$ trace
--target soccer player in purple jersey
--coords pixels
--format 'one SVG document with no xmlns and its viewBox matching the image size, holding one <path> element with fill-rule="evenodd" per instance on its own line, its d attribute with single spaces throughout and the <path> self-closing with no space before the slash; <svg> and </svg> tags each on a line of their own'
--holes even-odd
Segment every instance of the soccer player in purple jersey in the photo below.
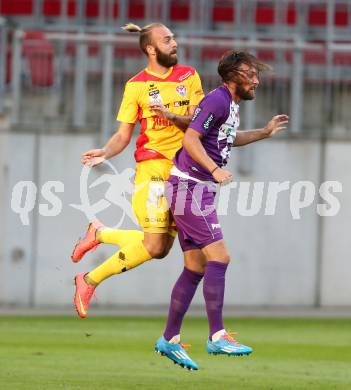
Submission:
<svg viewBox="0 0 351 390">
<path fill-rule="evenodd" d="M 239 101 L 244 100 L 252 100 L 255 96 L 255 91 L 259 84 L 259 72 L 269 70 L 269 66 L 261 62 L 254 56 L 246 52 L 228 51 L 222 57 L 218 66 L 218 72 L 222 79 L 223 84 L 208 94 L 197 107 L 183 141 L 183 148 L 177 152 L 169 181 L 167 198 L 178 229 L 180 244 L 184 253 L 184 268 L 172 291 L 167 324 L 164 333 L 156 343 L 155 349 L 178 364 L 189 369 L 198 369 L 197 365 L 189 356 L 180 342 L 180 333 L 181 325 L 199 283 L 203 278 L 203 290 L 209 326 L 209 337 L 207 343 L 207 352 L 213 354 L 238 355 L 248 355 L 253 351 L 251 347 L 240 344 L 225 328 L 223 324 L 222 312 L 225 284 L 225 275 L 230 259 L 223 237 L 214 204 L 216 186 L 228 183 L 232 180 L 232 174 L 223 168 L 227 164 L 232 146 L 241 146 L 270 137 L 284 129 L 288 121 L 288 115 L 278 115 L 273 117 L 264 128 L 247 131 L 238 131 L 239 121 Z"/>
</svg>

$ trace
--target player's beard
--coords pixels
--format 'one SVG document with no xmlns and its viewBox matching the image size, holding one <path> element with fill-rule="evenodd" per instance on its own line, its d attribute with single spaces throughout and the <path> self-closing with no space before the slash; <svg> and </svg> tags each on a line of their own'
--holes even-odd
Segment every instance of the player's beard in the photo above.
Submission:
<svg viewBox="0 0 351 390">
<path fill-rule="evenodd" d="M 241 83 L 236 85 L 236 94 L 239 96 L 240 100 L 253 100 L 255 97 L 255 90 L 250 88 L 251 89 L 245 89 L 243 88 Z"/>
<path fill-rule="evenodd" d="M 156 59 L 159 65 L 163 66 L 164 67 L 169 68 L 177 64 L 178 60 L 177 57 L 176 52 L 172 54 L 167 54 L 163 52 L 157 47 L 155 49 L 156 55 Z"/>
</svg>

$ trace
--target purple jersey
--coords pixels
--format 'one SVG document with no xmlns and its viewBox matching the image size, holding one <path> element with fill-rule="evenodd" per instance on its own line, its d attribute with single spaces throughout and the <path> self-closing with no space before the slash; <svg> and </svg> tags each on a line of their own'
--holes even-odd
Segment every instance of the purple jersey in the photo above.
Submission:
<svg viewBox="0 0 351 390">
<path fill-rule="evenodd" d="M 234 102 L 228 89 L 224 86 L 220 86 L 208 94 L 200 103 L 194 113 L 192 120 L 189 125 L 189 128 L 194 129 L 202 135 L 201 142 L 206 152 L 214 161 L 220 167 L 225 166 L 230 155 L 231 149 L 235 139 L 237 129 L 239 125 L 239 106 Z M 175 166 L 184 173 L 196 179 L 203 181 L 214 181 L 212 175 L 204 168 L 192 159 L 185 149 L 181 148 L 177 153 L 174 159 Z"/>
</svg>

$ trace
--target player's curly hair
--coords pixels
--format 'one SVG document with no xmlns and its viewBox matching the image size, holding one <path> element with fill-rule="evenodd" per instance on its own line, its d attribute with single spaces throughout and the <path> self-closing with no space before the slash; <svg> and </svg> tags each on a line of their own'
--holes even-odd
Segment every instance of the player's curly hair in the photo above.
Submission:
<svg viewBox="0 0 351 390">
<path fill-rule="evenodd" d="M 146 46 L 152 44 L 151 32 L 153 28 L 158 27 L 166 27 L 161 23 L 152 23 L 142 27 L 132 23 L 129 23 L 122 27 L 123 30 L 130 32 L 137 32 L 140 34 L 139 37 L 139 45 L 142 51 L 147 55 Z"/>
<path fill-rule="evenodd" d="M 264 71 L 268 71 L 273 70 L 271 66 L 261 61 L 253 55 L 245 51 L 241 51 L 229 50 L 223 54 L 219 62 L 218 67 L 218 72 L 221 77 L 223 82 L 235 81 L 240 74 L 239 69 L 240 65 L 244 63 L 251 67 L 254 67 L 259 73 Z"/>
</svg>

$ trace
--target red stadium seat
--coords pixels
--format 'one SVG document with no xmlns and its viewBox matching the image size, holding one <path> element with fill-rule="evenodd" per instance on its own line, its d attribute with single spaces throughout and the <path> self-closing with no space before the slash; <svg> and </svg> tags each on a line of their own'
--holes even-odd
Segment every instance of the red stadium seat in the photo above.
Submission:
<svg viewBox="0 0 351 390">
<path fill-rule="evenodd" d="M 135 0 L 129 3 L 128 15 L 128 18 L 133 19 L 144 19 L 145 17 L 145 2 L 141 0 Z"/>
<path fill-rule="evenodd" d="M 348 10 L 346 5 L 337 5 L 336 8 L 335 15 L 335 19 L 334 21 L 336 26 L 342 27 L 346 27 L 348 25 L 349 21 L 349 17 Z"/>
<path fill-rule="evenodd" d="M 233 6 L 233 2 L 229 0 L 225 1 L 218 1 L 218 0 L 214 2 L 214 5 L 212 13 L 212 18 L 215 23 L 219 22 L 220 23 L 230 23 L 234 21 L 235 15 L 235 9 Z"/>
<path fill-rule="evenodd" d="M 53 85 L 54 79 L 54 50 L 52 44 L 45 38 L 45 34 L 42 32 L 33 31 L 25 33 L 23 40 L 23 54 L 28 61 L 32 86 L 48 87 Z"/>
<path fill-rule="evenodd" d="M 327 22 L 327 13 L 326 6 L 320 5 L 316 6 L 311 6 L 309 10 L 308 19 L 308 24 L 311 26 L 325 26 Z"/>
<path fill-rule="evenodd" d="M 179 0 L 177 1 L 172 1 L 170 7 L 170 19 L 175 22 L 184 22 L 190 19 L 190 10 L 189 1 Z"/>
<path fill-rule="evenodd" d="M 4 0 L 0 1 L 0 14 L 6 15 L 10 16 L 15 15 L 21 16 L 30 15 L 34 12 L 34 0 Z"/>
<path fill-rule="evenodd" d="M 258 2 L 256 10 L 256 15 L 255 20 L 257 25 L 266 24 L 273 24 L 274 22 L 274 8 L 266 6 L 261 5 L 260 6 Z"/>
<path fill-rule="evenodd" d="M 52 17 L 56 17 L 60 16 L 61 10 L 61 1 L 59 0 L 44 0 L 43 3 L 43 15 L 46 16 Z"/>
</svg>

